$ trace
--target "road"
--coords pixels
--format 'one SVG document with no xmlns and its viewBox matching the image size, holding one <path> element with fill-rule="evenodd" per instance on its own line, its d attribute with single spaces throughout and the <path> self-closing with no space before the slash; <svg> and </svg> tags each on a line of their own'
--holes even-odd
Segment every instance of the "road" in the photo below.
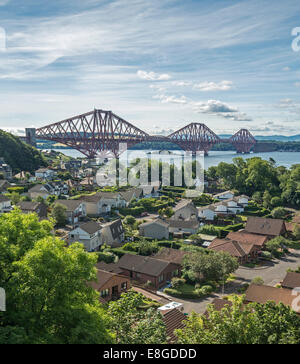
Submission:
<svg viewBox="0 0 300 364">
<path fill-rule="evenodd" d="M 222 293 L 222 289 L 214 294 L 204 299 L 190 300 L 184 300 L 176 298 L 172 298 L 177 302 L 180 302 L 184 304 L 184 311 L 187 313 L 194 311 L 201 314 L 205 312 L 208 304 L 212 302 L 214 298 L 222 298 L 225 295 L 237 293 L 237 289 L 246 283 L 250 284 L 253 278 L 260 277 L 264 280 L 264 284 L 267 285 L 274 286 L 283 280 L 288 268 L 297 269 L 300 265 L 300 250 L 296 251 L 291 251 L 291 254 L 282 259 L 269 263 L 262 267 L 256 268 L 248 268 L 240 267 L 235 273 L 236 280 L 227 284 L 225 287 L 224 295 Z"/>
</svg>

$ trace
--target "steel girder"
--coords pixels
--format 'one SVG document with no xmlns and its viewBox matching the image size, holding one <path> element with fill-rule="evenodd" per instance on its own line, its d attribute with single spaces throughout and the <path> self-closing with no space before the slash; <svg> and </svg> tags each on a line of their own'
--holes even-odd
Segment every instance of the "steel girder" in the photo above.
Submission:
<svg viewBox="0 0 300 364">
<path fill-rule="evenodd" d="M 239 131 L 230 138 L 229 141 L 232 145 L 234 145 L 238 153 L 249 153 L 252 147 L 256 144 L 256 140 L 255 139 L 250 132 L 246 129 L 242 129 Z"/>
</svg>

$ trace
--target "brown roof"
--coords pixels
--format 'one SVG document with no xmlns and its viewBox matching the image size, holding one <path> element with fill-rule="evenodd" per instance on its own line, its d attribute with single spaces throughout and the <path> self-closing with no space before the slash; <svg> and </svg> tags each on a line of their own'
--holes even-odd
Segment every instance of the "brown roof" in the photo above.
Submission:
<svg viewBox="0 0 300 364">
<path fill-rule="evenodd" d="M 124 276 L 118 275 L 120 274 L 113 273 L 98 269 L 97 272 L 97 281 L 94 281 L 90 282 L 91 287 L 99 291 L 101 291 L 101 289 L 108 281 L 114 277 L 118 277 L 123 278 L 128 280 L 128 278 Z"/>
<path fill-rule="evenodd" d="M 109 192 L 97 192 L 97 193 L 92 195 L 82 196 L 82 200 L 87 201 L 85 202 L 90 202 L 95 203 L 99 201 L 103 198 L 104 199 L 116 199 L 119 195 L 119 193 Z"/>
<path fill-rule="evenodd" d="M 232 307 L 233 303 L 231 301 L 223 299 L 217 298 L 216 298 L 210 303 L 214 306 L 214 310 L 217 311 L 221 311 L 227 304 L 230 307 Z M 208 310 L 207 312 L 206 310 L 204 314 L 207 318 L 209 315 Z"/>
<path fill-rule="evenodd" d="M 79 207 L 82 202 L 81 200 L 56 200 L 55 203 L 55 205 L 58 204 L 65 206 L 67 210 L 71 212 L 75 210 Z"/>
<path fill-rule="evenodd" d="M 98 223 L 94 221 L 90 221 L 88 222 L 83 224 L 78 227 L 89 234 L 93 234 L 101 230 L 101 225 Z"/>
<path fill-rule="evenodd" d="M 124 230 L 123 225 L 121 219 L 118 219 L 111 222 L 107 223 L 106 223 L 101 226 L 104 228 L 108 228 L 112 231 L 111 232 L 113 239 L 120 237 L 120 235 L 124 233 Z"/>
<path fill-rule="evenodd" d="M 288 272 L 282 283 L 282 287 L 293 289 L 299 287 L 300 287 L 300 273 L 292 272 Z"/>
<path fill-rule="evenodd" d="M 146 222 L 139 225 L 139 227 L 143 227 L 154 224 L 158 224 L 163 226 L 167 228 L 169 227 L 169 223 L 166 221 L 160 218 L 157 218 L 157 219 L 149 221 Z"/>
<path fill-rule="evenodd" d="M 176 211 L 187 206 L 192 205 L 190 206 L 195 207 L 192 202 L 192 201 L 187 199 L 183 199 L 172 209 L 175 211 Z"/>
<path fill-rule="evenodd" d="M 266 236 L 255 234 L 244 232 L 230 232 L 227 236 L 228 239 L 234 240 L 240 242 L 250 243 L 259 246 L 263 246 L 266 242 L 268 239 L 268 237 Z"/>
<path fill-rule="evenodd" d="M 183 228 L 192 229 L 198 229 L 199 225 L 199 221 L 195 219 L 196 220 L 174 220 L 170 219 L 166 221 L 169 223 L 169 227 L 172 228 L 178 228 L 185 229 Z"/>
<path fill-rule="evenodd" d="M 292 295 L 292 290 L 284 288 L 277 288 L 269 286 L 261 285 L 257 285 L 251 284 L 246 292 L 245 299 L 248 302 L 255 302 L 263 304 L 269 301 L 273 301 L 277 304 L 282 303 L 294 309 L 293 301 L 297 297 Z M 300 308 L 297 306 L 296 312 L 300 314 Z"/>
<path fill-rule="evenodd" d="M 285 227 L 288 232 L 293 232 L 295 227 L 297 224 L 292 222 L 292 223 L 285 222 Z"/>
<path fill-rule="evenodd" d="M 127 270 L 152 276 L 156 277 L 160 275 L 167 268 L 170 263 L 165 261 L 153 258 L 137 255 L 129 254 L 125 254 L 119 261 L 117 264 L 120 268 Z"/>
<path fill-rule="evenodd" d="M 154 258 L 166 261 L 172 263 L 182 265 L 183 259 L 185 255 L 190 254 L 189 252 L 184 251 L 176 249 L 168 248 L 162 248 L 154 257 Z"/>
<path fill-rule="evenodd" d="M 182 312 L 175 308 L 164 313 L 162 311 L 163 319 L 163 320 L 166 326 L 167 335 L 169 343 L 174 343 L 178 340 L 174 332 L 177 329 L 181 329 L 185 327 L 184 321 L 187 319 L 185 315 Z"/>
<path fill-rule="evenodd" d="M 285 232 L 285 225 L 283 220 L 279 219 L 272 219 L 257 217 L 248 217 L 246 228 L 245 227 L 246 232 L 259 234 L 264 235 L 279 236 L 284 230 Z"/>
<path fill-rule="evenodd" d="M 104 262 L 98 262 L 96 265 L 96 267 L 97 269 L 112 273 L 120 274 L 122 273 L 122 269 L 116 264 L 114 263 L 110 263 L 108 264 Z"/>
<path fill-rule="evenodd" d="M 216 238 L 218 239 L 213 240 L 209 247 L 208 248 L 209 250 L 220 251 L 228 252 L 231 255 L 238 258 L 241 258 L 251 253 L 252 250 L 254 246 L 255 245 L 250 243 L 238 242 L 233 240 L 225 239 L 220 239 Z"/>
</svg>

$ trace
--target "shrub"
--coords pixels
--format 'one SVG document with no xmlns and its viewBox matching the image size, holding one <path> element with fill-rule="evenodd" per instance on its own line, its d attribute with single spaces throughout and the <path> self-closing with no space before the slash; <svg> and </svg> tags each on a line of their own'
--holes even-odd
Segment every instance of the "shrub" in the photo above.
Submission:
<svg viewBox="0 0 300 364">
<path fill-rule="evenodd" d="M 207 295 L 213 292 L 213 288 L 209 285 L 204 285 L 206 286 L 202 286 L 200 289 L 203 295 Z"/>
<path fill-rule="evenodd" d="M 98 252 L 98 262 L 104 262 L 108 264 L 113 263 L 115 260 L 115 255 L 113 253 L 109 252 Z"/>
<path fill-rule="evenodd" d="M 172 283 L 172 287 L 175 288 L 175 289 L 180 287 L 186 283 L 186 280 L 183 278 L 173 277 L 171 283 Z"/>
<path fill-rule="evenodd" d="M 253 279 L 251 283 L 257 285 L 264 285 L 264 280 L 260 277 L 257 277 L 253 278 Z"/>
</svg>

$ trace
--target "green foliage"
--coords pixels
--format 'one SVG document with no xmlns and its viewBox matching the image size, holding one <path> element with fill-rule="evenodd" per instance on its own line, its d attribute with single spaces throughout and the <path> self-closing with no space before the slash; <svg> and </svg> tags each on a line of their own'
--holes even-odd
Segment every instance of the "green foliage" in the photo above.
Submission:
<svg viewBox="0 0 300 364">
<path fill-rule="evenodd" d="M 7 310 L 4 316 L 0 314 L 0 343 L 59 343 L 63 344 L 86 343 L 96 344 L 112 342 L 112 338 L 107 328 L 108 317 L 98 301 L 98 294 L 86 283 L 96 279 L 94 266 L 97 259 L 96 254 L 89 254 L 84 251 L 84 247 L 80 244 L 74 244 L 66 249 L 64 242 L 50 235 L 53 226 L 47 221 L 40 222 L 35 214 L 22 215 L 17 209 L 9 214 L 1 215 L 0 220 L 0 286 L 5 289 L 7 296 Z"/>
<path fill-rule="evenodd" d="M 9 193 L 13 193 L 14 192 L 20 194 L 24 192 L 24 187 L 8 187 L 7 190 Z"/>
<path fill-rule="evenodd" d="M 51 217 L 54 219 L 56 226 L 60 227 L 64 227 L 65 226 L 67 222 L 66 211 L 67 210 L 65 206 L 61 204 L 57 203 L 53 208 L 51 212 Z"/>
<path fill-rule="evenodd" d="M 264 280 L 260 277 L 257 277 L 253 278 L 253 279 L 251 283 L 257 285 L 264 285 Z"/>
<path fill-rule="evenodd" d="M 286 306 L 282 304 L 276 305 L 272 302 L 269 302 L 264 305 L 256 304 L 243 305 L 242 299 L 237 297 L 232 298 L 233 304 L 231 308 L 228 304 L 220 311 L 216 311 L 211 304 L 208 310 L 208 316 L 201 315 L 193 312 L 188 318 L 185 327 L 176 331 L 179 344 L 279 344 L 300 344 L 300 320 L 296 313 Z"/>
<path fill-rule="evenodd" d="M 21 142 L 19 138 L 9 133 L 0 130 L 0 156 L 2 156 L 7 164 L 9 164 L 15 173 L 22 171 L 28 171 L 32 173 L 37 169 L 42 166 L 46 166 L 45 160 L 39 152 L 34 148 L 22 142 Z"/>
<path fill-rule="evenodd" d="M 173 288 L 177 289 L 178 288 L 182 286 L 186 283 L 186 280 L 182 278 L 177 277 L 173 277 L 171 281 L 172 287 Z"/>
<path fill-rule="evenodd" d="M 273 209 L 271 213 L 272 217 L 276 219 L 284 219 L 287 214 L 287 211 L 282 207 L 277 207 Z"/>
<path fill-rule="evenodd" d="M 166 335 L 166 329 L 161 314 L 155 309 L 151 308 L 146 311 L 140 308 L 144 306 L 144 297 L 142 294 L 132 291 L 130 291 L 122 294 L 120 300 L 109 302 L 108 313 L 111 319 L 110 322 L 110 327 L 114 335 L 117 344 L 155 344 L 159 343 L 161 344 L 166 343 L 167 338 Z"/>
</svg>

